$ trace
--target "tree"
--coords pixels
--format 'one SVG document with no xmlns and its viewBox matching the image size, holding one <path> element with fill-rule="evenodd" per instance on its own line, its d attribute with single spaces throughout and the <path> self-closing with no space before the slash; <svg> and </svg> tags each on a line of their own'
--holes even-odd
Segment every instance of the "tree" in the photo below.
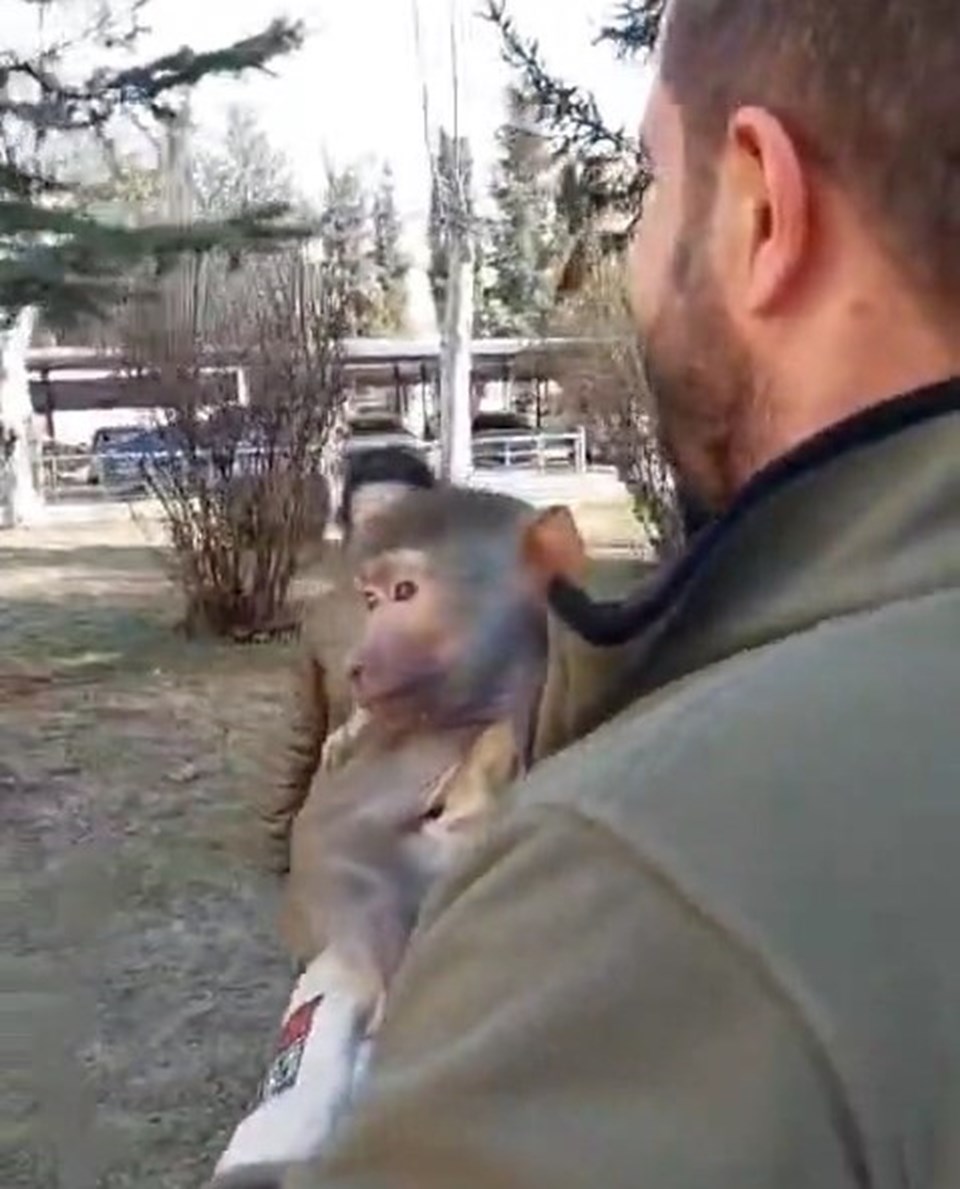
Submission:
<svg viewBox="0 0 960 1189">
<path fill-rule="evenodd" d="M 234 268 L 222 251 L 184 258 L 162 281 L 159 300 L 135 290 L 117 322 L 125 358 L 157 384 L 165 406 L 159 429 L 170 447 L 170 457 L 157 459 L 145 471 L 146 482 L 161 506 L 173 557 L 173 575 L 184 595 L 186 631 L 244 639 L 291 630 L 297 618 L 288 602 L 291 583 L 306 550 L 321 547 L 329 509 L 328 448 L 345 399 L 341 346 L 354 310 L 347 272 L 333 259 L 312 260 L 310 252 L 292 247 L 278 253 L 245 255 Z M 285 157 L 274 152 L 247 117 L 230 121 L 235 133 L 216 154 L 193 161 L 175 142 L 168 153 L 164 188 L 173 201 L 191 202 L 190 178 L 223 178 L 202 198 L 215 218 L 269 200 L 289 174 Z"/>
<path fill-rule="evenodd" d="M 377 278 L 375 274 L 373 239 L 368 199 L 359 170 L 351 165 L 339 171 L 330 165 L 327 175 L 327 188 L 320 220 L 320 237 L 324 259 L 347 303 L 347 333 L 352 336 L 368 334 L 375 323 L 377 307 Z"/>
<path fill-rule="evenodd" d="M 598 40 L 613 45 L 619 57 L 632 57 L 648 53 L 656 42 L 666 7 L 666 0 L 623 0 L 618 6 L 613 21 L 601 29 Z"/>
<path fill-rule="evenodd" d="M 129 122 L 161 132 L 178 121 L 186 95 L 203 78 L 258 69 L 301 44 L 301 27 L 278 19 L 260 33 L 215 51 L 197 52 L 187 48 L 136 64 L 112 65 L 119 51 L 128 60 L 144 31 L 140 18 L 147 0 L 132 0 L 122 9 L 105 1 L 97 5 L 92 21 L 75 36 L 66 35 L 29 53 L 11 49 L 0 51 L 0 419 L 15 436 L 4 492 L 5 517 L 14 521 L 29 519 L 40 502 L 33 476 L 32 413 L 24 358 L 38 314 L 53 328 L 75 323 L 78 319 L 105 316 L 127 290 L 126 277 L 148 260 L 156 276 L 170 269 L 185 254 L 221 249 L 234 261 L 249 247 L 278 245 L 303 229 L 278 222 L 284 210 L 274 205 L 226 219 L 194 223 L 147 220 L 134 224 L 98 208 L 89 191 L 64 165 L 63 154 L 71 146 L 97 144 L 105 162 L 117 168 L 117 135 Z M 98 50 L 102 63 L 77 79 L 74 50 Z M 45 15 L 57 0 L 11 0 Z"/>
<path fill-rule="evenodd" d="M 635 140 L 623 128 L 612 126 L 604 118 L 592 92 L 553 75 L 544 62 L 537 40 L 524 38 L 509 15 L 507 0 L 487 0 L 486 16 L 500 31 L 504 58 L 516 72 L 533 105 L 538 122 L 550 134 L 557 157 L 577 165 L 583 198 L 591 217 L 583 223 L 570 258 L 570 271 L 561 288 L 574 288 L 585 276 L 587 260 L 619 250 L 624 244 L 626 222 L 637 206 L 649 176 Z M 598 41 L 610 45 L 619 57 L 642 57 L 653 49 L 667 0 L 623 0 L 610 23 L 601 30 Z"/>
<path fill-rule="evenodd" d="M 550 135 L 557 158 L 563 162 L 557 206 L 571 247 L 559 286 L 563 300 L 555 323 L 560 333 L 583 336 L 584 348 L 562 382 L 567 404 L 590 426 L 592 442 L 615 466 L 633 494 L 636 508 L 661 556 L 676 552 L 685 536 L 674 480 L 660 448 L 642 358 L 623 288 L 619 258 L 633 214 L 637 210 L 649 175 L 634 138 L 606 122 L 592 93 L 553 75 L 545 65 L 537 41 L 522 37 L 508 14 L 505 0 L 488 0 L 486 16 L 500 29 L 504 57 L 517 73 L 543 129 Z M 643 57 L 654 45 L 666 5 L 665 0 L 624 0 L 598 38 L 621 57 Z"/>
<path fill-rule="evenodd" d="M 66 181 L 44 152 L 53 140 L 94 137 L 110 157 L 119 124 L 127 117 L 162 127 L 177 118 L 182 95 L 206 77 L 263 68 L 270 60 L 299 46 L 302 29 L 279 19 L 262 32 L 215 51 L 196 52 L 188 48 L 131 66 L 100 65 L 79 82 L 72 81 L 71 56 L 79 44 L 98 46 L 106 62 L 119 49 L 132 52 L 144 30 L 139 19 L 145 0 L 139 0 L 123 13 L 101 4 L 92 25 L 77 39 L 65 39 L 28 57 L 11 50 L 0 53 L 0 310 L 9 326 L 25 307 L 42 308 L 52 322 L 63 324 L 83 313 L 104 315 L 133 263 L 149 257 L 161 270 L 186 250 L 207 250 L 219 244 L 236 253 L 250 244 L 290 237 L 291 229 L 273 225 L 281 210 L 270 206 L 235 219 L 186 226 L 155 223 L 133 228 L 103 221 L 82 210 L 75 186 Z M 13 0 L 38 7 L 36 0 Z"/>
<path fill-rule="evenodd" d="M 240 106 L 232 106 L 228 112 L 225 136 L 219 147 L 194 154 L 191 172 L 197 214 L 210 219 L 239 216 L 265 207 L 293 205 L 295 195 L 290 166 L 283 153 L 274 149 L 253 112 Z"/>
<path fill-rule="evenodd" d="M 256 260 L 225 276 L 216 254 L 189 258 L 162 282 L 169 299 L 159 303 L 135 298 L 126 312 L 124 354 L 130 365 L 151 378 L 163 404 L 158 430 L 168 452 L 143 461 L 144 480 L 160 506 L 171 550 L 171 574 L 183 594 L 185 632 L 246 640 L 292 631 L 299 617 L 288 601 L 292 582 L 304 557 L 321 549 L 330 506 L 328 447 L 345 399 L 341 345 L 347 323 L 347 296 L 339 287 L 339 276 L 322 263 L 311 263 L 302 249 L 292 248 Z"/>
<path fill-rule="evenodd" d="M 582 348 L 567 355 L 560 380 L 565 408 L 588 427 L 594 456 L 615 467 L 633 497 L 635 511 L 659 557 L 675 555 L 683 545 L 684 529 L 673 478 L 662 453 L 653 425 L 653 407 L 646 381 L 641 349 L 636 337 L 619 262 L 609 259 L 599 261 L 582 288 L 569 297 L 557 313 L 553 328 L 562 336 L 582 339 Z"/>
<path fill-rule="evenodd" d="M 410 265 L 402 250 L 402 226 L 396 203 L 395 185 L 390 165 L 384 165 L 372 205 L 373 245 L 373 263 L 377 293 L 377 303 L 373 329 L 380 333 L 393 334 L 403 330 L 406 322 L 407 281 Z"/>
<path fill-rule="evenodd" d="M 490 278 L 482 293 L 483 328 L 486 333 L 528 336 L 543 332 L 546 317 L 554 304 L 556 267 L 561 248 L 555 194 L 557 165 L 549 143 L 536 123 L 534 106 L 525 91 L 515 85 L 508 90 L 508 117 L 499 134 L 501 154 L 492 190 L 497 212 L 489 221 L 484 265 Z"/>
</svg>

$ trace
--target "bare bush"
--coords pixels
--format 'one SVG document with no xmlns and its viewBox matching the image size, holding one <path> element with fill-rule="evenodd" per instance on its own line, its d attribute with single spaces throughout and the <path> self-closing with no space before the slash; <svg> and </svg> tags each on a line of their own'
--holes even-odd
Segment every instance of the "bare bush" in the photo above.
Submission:
<svg viewBox="0 0 960 1189">
<path fill-rule="evenodd" d="M 143 468 L 147 485 L 161 505 L 174 558 L 174 575 L 185 597 L 186 632 L 247 639 L 293 630 L 298 612 L 289 602 L 292 581 L 306 552 L 320 549 L 330 510 L 329 445 L 344 399 L 341 351 L 345 299 L 322 266 L 308 262 L 299 250 L 255 260 L 235 274 L 217 259 L 191 263 L 165 291 L 162 308 L 136 306 L 126 321 L 127 351 L 138 367 L 147 369 L 159 385 L 165 411 Z"/>
<path fill-rule="evenodd" d="M 641 355 L 618 264 L 611 262 L 596 265 L 583 287 L 567 298 L 556 315 L 558 333 L 583 340 L 583 347 L 569 356 L 560 379 L 566 411 L 589 428 L 594 457 L 614 466 L 633 497 L 636 513 L 659 557 L 669 557 L 680 551 L 684 542 L 684 529 L 673 478 L 659 444 Z"/>
</svg>

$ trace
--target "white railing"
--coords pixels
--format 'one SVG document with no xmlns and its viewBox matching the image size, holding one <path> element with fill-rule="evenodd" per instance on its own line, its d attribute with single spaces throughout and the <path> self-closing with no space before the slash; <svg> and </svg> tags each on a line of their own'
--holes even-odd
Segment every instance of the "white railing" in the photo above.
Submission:
<svg viewBox="0 0 960 1189">
<path fill-rule="evenodd" d="M 586 436 L 584 428 L 565 433 L 486 434 L 475 437 L 473 441 L 473 461 L 475 469 L 523 469 L 541 471 L 568 471 L 583 472 L 587 469 Z"/>
<path fill-rule="evenodd" d="M 37 485 L 45 500 L 55 502 L 66 500 L 95 497 L 107 493 L 93 481 L 93 453 L 87 448 L 68 449 L 58 448 L 56 452 L 44 447 L 34 462 L 34 467 Z"/>
<path fill-rule="evenodd" d="M 146 495 L 144 469 L 152 466 L 176 465 L 181 456 L 173 449 L 168 453 L 114 450 L 95 453 L 88 449 L 51 449 L 47 447 L 41 451 L 36 467 L 38 484 L 45 498 L 52 502 L 105 497 L 110 499 Z M 542 472 L 586 472 L 586 433 L 582 428 L 568 433 L 509 433 L 481 435 L 473 439 L 473 465 L 475 470 L 532 470 Z M 254 469 L 261 452 L 255 447 L 240 447 L 233 454 L 233 473 L 242 475 Z M 201 462 L 206 458 L 213 479 L 218 473 L 212 452 L 199 451 L 195 457 Z M 426 449 L 427 458 L 439 466 L 439 448 L 432 442 Z M 336 486 L 341 467 L 336 464 L 322 467 Z"/>
</svg>

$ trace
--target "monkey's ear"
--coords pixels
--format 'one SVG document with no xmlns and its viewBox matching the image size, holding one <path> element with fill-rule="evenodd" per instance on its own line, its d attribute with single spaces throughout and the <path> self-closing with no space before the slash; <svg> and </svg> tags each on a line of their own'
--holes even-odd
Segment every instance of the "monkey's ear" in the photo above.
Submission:
<svg viewBox="0 0 960 1189">
<path fill-rule="evenodd" d="M 555 579 L 563 579 L 575 585 L 581 585 L 587 566 L 587 556 L 584 543 L 570 510 L 564 506 L 553 506 L 536 515 L 525 528 L 521 545 L 523 564 L 544 590 Z"/>
</svg>

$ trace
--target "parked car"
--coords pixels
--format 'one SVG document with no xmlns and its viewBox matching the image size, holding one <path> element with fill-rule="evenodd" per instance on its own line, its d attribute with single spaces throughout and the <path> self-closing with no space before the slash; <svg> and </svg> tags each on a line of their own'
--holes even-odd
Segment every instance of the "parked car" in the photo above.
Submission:
<svg viewBox="0 0 960 1189">
<path fill-rule="evenodd" d="M 102 484 L 104 480 L 104 458 L 107 454 L 122 449 L 124 443 L 135 439 L 145 431 L 142 425 L 126 425 L 100 428 L 96 430 L 93 436 L 90 449 L 91 458 L 86 482 L 90 485 Z"/>
<path fill-rule="evenodd" d="M 537 432 L 528 420 L 518 413 L 506 411 L 482 412 L 475 415 L 472 422 L 472 432 L 474 437 L 496 435 L 510 435 L 525 436 Z"/>
<path fill-rule="evenodd" d="M 102 485 L 129 491 L 142 490 L 146 485 L 146 473 L 149 468 L 167 466 L 183 457 L 184 452 L 175 432 L 165 428 L 153 429 L 139 429 L 132 435 L 117 434 L 95 450 L 92 464 Z"/>
<path fill-rule="evenodd" d="M 401 447 L 422 454 L 429 450 L 429 444 L 418 437 L 406 428 L 399 418 L 388 415 L 370 415 L 351 419 L 348 423 L 346 438 L 344 444 L 344 453 L 348 455 L 386 447 Z"/>
</svg>

